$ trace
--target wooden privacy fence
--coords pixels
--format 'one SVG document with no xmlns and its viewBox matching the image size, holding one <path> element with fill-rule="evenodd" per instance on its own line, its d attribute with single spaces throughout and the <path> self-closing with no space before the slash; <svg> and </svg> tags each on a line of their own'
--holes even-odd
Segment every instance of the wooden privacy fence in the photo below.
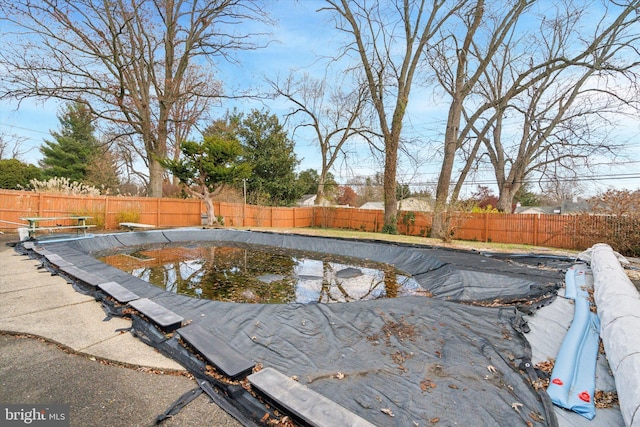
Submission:
<svg viewBox="0 0 640 427">
<path fill-rule="evenodd" d="M 25 223 L 19 218 L 32 216 L 43 217 L 53 217 L 71 215 L 86 215 L 94 217 L 88 223 L 94 224 L 101 228 L 108 230 L 118 229 L 120 222 L 138 222 L 151 224 L 161 227 L 181 226 L 199 224 L 200 220 L 201 204 L 199 200 L 182 200 L 161 198 L 88 196 L 72 196 L 56 194 L 1 190 L 0 195 L 0 220 L 18 223 Z M 0 221 L 0 228 L 15 228 L 15 226 L 9 227 Z"/>
<path fill-rule="evenodd" d="M 615 249 L 629 253 L 637 253 L 640 249 L 640 220 L 632 217 L 621 217 L 583 214 L 579 215 L 513 214 L 495 213 L 475 213 L 457 212 L 450 215 L 452 238 L 460 240 L 518 244 L 580 250 L 586 249 L 597 243 L 608 243 Z M 314 226 L 381 232 L 384 223 L 384 211 L 337 208 L 316 208 L 314 215 Z M 409 212 L 401 211 L 398 215 L 398 231 L 402 234 L 427 237 L 431 229 L 433 214 L 422 212 Z"/>
<path fill-rule="evenodd" d="M 105 230 L 117 230 L 120 222 L 138 222 L 163 227 L 201 226 L 206 209 L 200 200 L 167 198 L 88 196 L 72 196 L 22 191 L 0 190 L 0 230 L 15 230 L 22 217 L 49 217 L 75 215 L 87 215 L 94 218 L 87 222 Z M 488 242 L 525 244 L 570 249 L 584 249 L 601 241 L 609 243 L 604 236 L 613 236 L 617 239 L 630 239 L 635 242 L 640 240 L 640 231 L 633 219 L 601 216 L 585 215 L 506 214 L 490 213 L 456 213 L 451 216 L 452 234 L 454 239 Z M 293 208 L 257 206 L 233 203 L 215 202 L 214 207 L 216 215 L 223 218 L 225 227 L 266 227 L 283 228 L 316 227 L 346 229 L 371 232 L 380 232 L 384 224 L 384 212 L 379 210 L 332 207 L 297 207 Z M 428 237 L 432 222 L 432 213 L 401 211 L 398 216 L 398 231 L 403 234 Z"/>
<path fill-rule="evenodd" d="M 203 203 L 196 199 L 94 196 L 74 196 L 46 193 L 39 193 L 24 191 L 0 190 L 0 230 L 15 230 L 20 223 L 26 224 L 20 217 L 56 217 L 74 215 L 85 215 L 93 217 L 87 222 L 105 230 L 118 230 L 120 222 L 136 222 L 154 225 L 158 227 L 180 227 L 201 225 L 206 211 Z M 224 218 L 224 225 L 242 227 L 313 227 L 313 207 L 299 208 L 264 207 L 231 203 L 215 202 L 214 207 L 215 215 Z"/>
</svg>

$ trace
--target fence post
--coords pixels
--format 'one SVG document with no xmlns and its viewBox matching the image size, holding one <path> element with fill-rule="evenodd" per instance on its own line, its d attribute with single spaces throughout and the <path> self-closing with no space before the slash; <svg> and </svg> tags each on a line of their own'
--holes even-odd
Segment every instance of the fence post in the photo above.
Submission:
<svg viewBox="0 0 640 427">
<path fill-rule="evenodd" d="M 160 221 L 161 214 L 160 211 L 161 205 L 160 207 L 161 198 L 157 198 L 156 209 L 156 226 L 159 227 L 161 226 Z"/>
<path fill-rule="evenodd" d="M 484 225 L 484 239 L 485 243 L 489 241 L 489 234 L 488 236 L 489 230 L 489 214 L 487 211 L 484 215 L 484 220 L 485 218 Z"/>
<path fill-rule="evenodd" d="M 533 221 L 533 245 L 536 246 L 538 245 L 538 235 L 539 219 L 539 215 L 541 214 L 534 214 Z"/>
<path fill-rule="evenodd" d="M 104 226 L 105 230 L 108 230 L 109 229 L 108 224 L 108 218 L 109 204 L 109 200 L 110 200 L 109 196 L 105 196 L 104 211 Z"/>
</svg>

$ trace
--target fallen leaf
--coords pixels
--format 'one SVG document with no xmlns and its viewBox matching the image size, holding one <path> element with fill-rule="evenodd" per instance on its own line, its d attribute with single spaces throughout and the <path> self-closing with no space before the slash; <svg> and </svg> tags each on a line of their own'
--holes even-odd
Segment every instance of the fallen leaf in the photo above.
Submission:
<svg viewBox="0 0 640 427">
<path fill-rule="evenodd" d="M 544 417 L 541 414 L 537 412 L 531 412 L 528 414 L 530 418 L 534 420 L 534 421 L 541 422 L 545 421 Z"/>
<path fill-rule="evenodd" d="M 393 417 L 395 416 L 390 409 L 386 408 L 382 408 L 384 409 L 381 409 L 381 413 L 382 412 L 386 414 L 391 417 Z"/>
</svg>

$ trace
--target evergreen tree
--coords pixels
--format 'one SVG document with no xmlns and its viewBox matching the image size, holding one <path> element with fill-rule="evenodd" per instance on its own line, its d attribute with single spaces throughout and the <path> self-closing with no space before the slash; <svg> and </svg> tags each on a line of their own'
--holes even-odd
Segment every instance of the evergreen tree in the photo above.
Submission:
<svg viewBox="0 0 640 427">
<path fill-rule="evenodd" d="M 238 130 L 242 114 L 235 109 L 232 112 L 228 111 L 223 118 L 214 120 L 211 124 L 206 127 L 203 132 L 203 137 L 205 138 L 209 136 L 215 136 L 219 138 L 230 139 L 238 139 Z"/>
<path fill-rule="evenodd" d="M 244 148 L 245 160 L 252 166 L 253 172 L 247 181 L 247 188 L 251 202 L 258 204 L 282 206 L 291 205 L 304 194 L 304 190 L 297 182 L 295 169 L 299 162 L 294 151 L 294 143 L 289 138 L 276 116 L 253 109 L 247 117 L 243 117 L 237 128 L 238 136 Z"/>
<path fill-rule="evenodd" d="M 522 185 L 516 193 L 514 197 L 514 202 L 519 202 L 523 206 L 540 206 L 540 197 L 535 193 L 531 191 L 527 183 L 523 183 Z"/>
<path fill-rule="evenodd" d="M 65 104 L 64 110 L 57 116 L 60 123 L 59 132 L 50 132 L 55 141 L 44 140 L 44 145 L 39 148 L 44 157 L 40 162 L 45 177 L 64 177 L 80 183 L 85 182 L 91 164 L 102 152 L 94 134 L 93 116 L 90 111 L 84 104 L 78 103 Z"/>
<path fill-rule="evenodd" d="M 163 159 L 159 162 L 184 184 L 186 192 L 203 200 L 207 208 L 208 220 L 208 225 L 212 225 L 217 222 L 214 210 L 213 198 L 223 189 L 225 185 L 240 182 L 251 174 L 250 164 L 241 161 L 242 147 L 237 139 L 224 134 L 211 134 L 204 137 L 201 143 L 186 141 L 181 144 L 181 156 L 180 160 L 168 159 Z"/>
<path fill-rule="evenodd" d="M 298 176 L 298 184 L 302 194 L 317 194 L 320 177 L 318 173 L 315 169 L 307 169 L 307 170 L 300 172 Z M 329 172 L 325 180 L 325 190 L 324 192 L 327 199 L 332 200 L 336 197 L 339 192 L 337 183 L 333 174 Z"/>
<path fill-rule="evenodd" d="M 39 180 L 41 177 L 42 171 L 38 168 L 36 166 L 24 163 L 16 159 L 5 159 L 0 161 L 0 188 L 5 189 L 26 189 L 30 188 L 30 181 L 33 179 Z"/>
<path fill-rule="evenodd" d="M 303 171 L 298 175 L 298 181 L 301 188 L 304 194 L 316 194 L 318 189 L 319 175 L 316 170 L 312 169 L 307 170 Z"/>
</svg>

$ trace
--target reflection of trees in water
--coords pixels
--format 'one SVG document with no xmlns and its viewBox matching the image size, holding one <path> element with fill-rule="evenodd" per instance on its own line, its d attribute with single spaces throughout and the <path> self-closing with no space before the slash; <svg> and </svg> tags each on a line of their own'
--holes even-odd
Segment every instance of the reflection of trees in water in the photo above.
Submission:
<svg viewBox="0 0 640 427">
<path fill-rule="evenodd" d="M 268 303 L 286 303 L 295 301 L 295 286 L 294 269 L 296 262 L 292 257 L 260 251 L 255 251 L 237 248 L 216 248 L 213 255 L 207 263 L 205 276 L 203 278 L 203 297 L 216 300 L 243 302 Z M 282 276 L 281 280 L 274 280 L 269 283 L 264 282 L 258 278 L 267 275 Z"/>
<path fill-rule="evenodd" d="M 398 296 L 398 292 L 399 286 L 395 269 L 389 265 L 382 265 L 379 276 L 375 274 L 371 275 L 367 291 L 361 295 L 355 296 L 352 289 L 350 295 L 349 285 L 345 286 L 345 282 L 338 278 L 333 263 L 323 260 L 323 275 L 321 288 L 318 295 L 317 302 L 320 303 L 343 302 L 384 298 L 394 298 Z M 338 295 L 331 291 L 333 289 L 338 289 Z M 359 291 L 361 287 L 353 290 Z M 379 289 L 384 286 L 384 290 Z"/>
<path fill-rule="evenodd" d="M 321 303 L 328 303 L 383 298 L 394 298 L 400 294 L 402 286 L 398 281 L 400 276 L 393 266 L 353 258 L 276 248 L 257 250 L 246 247 L 224 247 L 208 246 L 186 247 L 168 246 L 154 249 L 147 248 L 123 257 L 113 259 L 110 264 L 117 265 L 136 276 L 168 291 L 194 297 L 223 301 L 262 303 L 289 303 L 298 301 L 298 287 L 297 266 L 302 266 L 307 261 L 320 263 L 323 276 L 316 281 L 307 281 L 306 296 L 302 298 L 302 302 L 315 301 Z M 362 275 L 351 278 L 340 278 L 338 272 L 355 267 L 366 270 Z"/>
<path fill-rule="evenodd" d="M 222 301 L 265 303 L 286 303 L 296 301 L 294 270 L 296 262 L 292 257 L 260 251 L 254 251 L 241 248 L 207 246 L 188 250 L 180 254 L 173 248 L 171 257 L 160 256 L 159 252 L 145 251 L 148 256 L 155 257 L 162 261 L 151 266 L 145 266 L 140 262 L 130 273 L 170 292 L 196 297 Z M 258 277 L 267 275 L 282 276 L 282 278 L 268 283 L 261 281 Z"/>
<path fill-rule="evenodd" d="M 162 265 L 138 268 L 131 272 L 131 274 L 144 280 L 156 286 L 161 287 L 170 292 L 177 293 L 194 297 L 201 297 L 201 290 L 199 286 L 202 271 L 193 269 L 193 261 L 187 262 L 173 261 L 175 262 L 168 262 Z M 193 271 L 189 274 L 185 274 L 186 271 Z"/>
<path fill-rule="evenodd" d="M 205 263 L 209 247 L 188 248 L 167 246 L 157 249 L 145 249 L 131 253 L 126 263 L 127 267 L 123 266 L 121 262 L 107 262 L 129 272 L 133 275 L 170 292 L 196 297 L 201 297 L 201 289 L 199 285 L 204 271 Z"/>
</svg>

